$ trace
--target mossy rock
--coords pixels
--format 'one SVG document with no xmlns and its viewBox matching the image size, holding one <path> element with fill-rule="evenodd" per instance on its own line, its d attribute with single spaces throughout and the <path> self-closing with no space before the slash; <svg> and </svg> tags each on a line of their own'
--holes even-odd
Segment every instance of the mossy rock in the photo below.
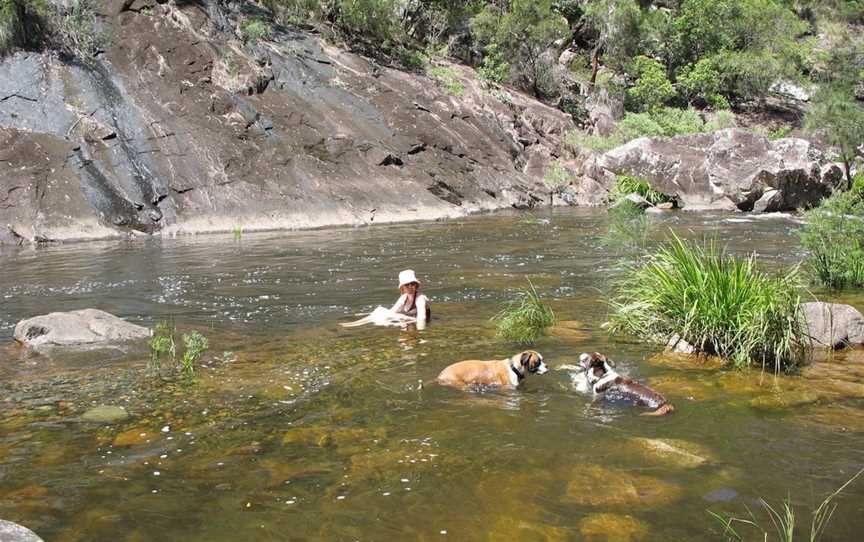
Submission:
<svg viewBox="0 0 864 542">
<path fill-rule="evenodd" d="M 641 521 L 631 516 L 606 513 L 589 515 L 579 522 L 579 531 L 585 542 L 637 542 L 645 538 L 649 531 L 648 527 Z"/>
<path fill-rule="evenodd" d="M 112 446 L 116 448 L 131 447 L 149 443 L 156 436 L 155 432 L 140 427 L 136 427 L 120 433 L 116 435 L 112 442 Z"/>
<path fill-rule="evenodd" d="M 663 352 L 649 358 L 648 362 L 653 365 L 678 370 L 718 370 L 725 366 L 725 362 L 722 359 L 715 356 L 709 356 L 668 352 Z"/>
<path fill-rule="evenodd" d="M 487 530 L 486 539 L 490 542 L 529 541 L 534 542 L 566 542 L 574 539 L 574 534 L 570 529 L 549 525 L 529 519 L 541 515 L 543 510 L 537 509 L 527 513 L 524 509 L 518 513 L 523 517 L 511 515 L 499 515 Z"/>
<path fill-rule="evenodd" d="M 119 406 L 102 405 L 88 410 L 82 415 L 81 419 L 86 422 L 106 424 L 111 424 L 124 421 L 129 418 L 129 414 L 124 408 Z"/>
<path fill-rule="evenodd" d="M 812 404 L 817 402 L 822 398 L 821 394 L 812 391 L 802 390 L 789 390 L 776 392 L 763 395 L 750 400 L 749 405 L 755 409 L 765 411 L 774 411 L 785 410 Z"/>
<path fill-rule="evenodd" d="M 679 499 L 682 492 L 680 487 L 649 476 L 633 474 L 618 470 L 609 469 L 596 465 L 582 465 L 573 469 L 566 491 L 565 499 L 578 505 L 599 507 L 616 506 L 631 506 L 652 507 L 666 505 Z"/>
</svg>

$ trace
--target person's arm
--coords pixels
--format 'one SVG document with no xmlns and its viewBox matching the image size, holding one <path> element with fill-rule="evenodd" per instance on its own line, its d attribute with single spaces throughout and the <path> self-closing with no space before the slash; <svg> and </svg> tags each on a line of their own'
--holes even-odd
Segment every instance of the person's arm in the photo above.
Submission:
<svg viewBox="0 0 864 542">
<path fill-rule="evenodd" d="M 390 308 L 391 312 L 398 312 L 404 305 L 406 298 L 407 294 L 402 294 L 397 300 L 395 304 Z"/>
<path fill-rule="evenodd" d="M 422 329 L 426 327 L 427 321 L 427 298 L 425 295 L 421 295 L 416 298 L 417 320 L 417 325 L 418 329 Z"/>
</svg>

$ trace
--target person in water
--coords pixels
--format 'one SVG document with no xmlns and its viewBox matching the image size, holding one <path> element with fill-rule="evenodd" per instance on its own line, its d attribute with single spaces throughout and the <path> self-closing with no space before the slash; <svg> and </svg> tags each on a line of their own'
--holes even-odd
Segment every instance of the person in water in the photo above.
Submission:
<svg viewBox="0 0 864 542">
<path fill-rule="evenodd" d="M 419 292 L 421 284 L 417 278 L 413 270 L 404 270 L 399 273 L 399 287 L 401 295 L 390 309 L 380 306 L 364 317 L 352 322 L 340 323 L 341 327 L 358 327 L 366 324 L 385 325 L 395 325 L 405 328 L 411 324 L 415 324 L 418 330 L 424 329 L 431 318 L 431 311 L 428 299 L 425 295 Z"/>
<path fill-rule="evenodd" d="M 417 279 L 413 270 L 404 270 L 399 273 L 399 289 L 401 294 L 395 303 L 391 308 L 392 312 L 415 318 L 418 329 L 423 329 L 431 318 L 431 309 L 428 298 L 424 294 L 420 292 L 421 282 Z"/>
</svg>

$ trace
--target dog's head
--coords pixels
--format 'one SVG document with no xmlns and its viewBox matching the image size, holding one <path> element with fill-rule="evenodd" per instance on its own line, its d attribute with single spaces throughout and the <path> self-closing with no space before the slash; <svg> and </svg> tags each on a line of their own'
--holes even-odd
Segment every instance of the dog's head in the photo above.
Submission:
<svg viewBox="0 0 864 542">
<path fill-rule="evenodd" d="M 524 351 L 514 356 L 514 361 L 519 364 L 524 374 L 531 373 L 542 374 L 547 372 L 548 368 L 544 362 L 541 354 L 532 350 Z"/>
<path fill-rule="evenodd" d="M 582 353 L 580 356 L 580 365 L 585 372 L 586 378 L 589 385 L 593 385 L 613 370 L 615 366 L 614 362 L 598 352 L 592 353 Z"/>
</svg>

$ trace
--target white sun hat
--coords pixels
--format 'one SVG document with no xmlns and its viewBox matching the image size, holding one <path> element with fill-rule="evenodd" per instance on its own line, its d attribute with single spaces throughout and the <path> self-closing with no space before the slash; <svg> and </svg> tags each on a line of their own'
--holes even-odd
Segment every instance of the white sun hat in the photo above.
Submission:
<svg viewBox="0 0 864 542">
<path fill-rule="evenodd" d="M 404 285 L 414 282 L 420 283 L 421 282 L 417 279 L 413 270 L 407 269 L 409 270 L 404 270 L 399 273 L 399 286 L 400 288 Z"/>
</svg>

